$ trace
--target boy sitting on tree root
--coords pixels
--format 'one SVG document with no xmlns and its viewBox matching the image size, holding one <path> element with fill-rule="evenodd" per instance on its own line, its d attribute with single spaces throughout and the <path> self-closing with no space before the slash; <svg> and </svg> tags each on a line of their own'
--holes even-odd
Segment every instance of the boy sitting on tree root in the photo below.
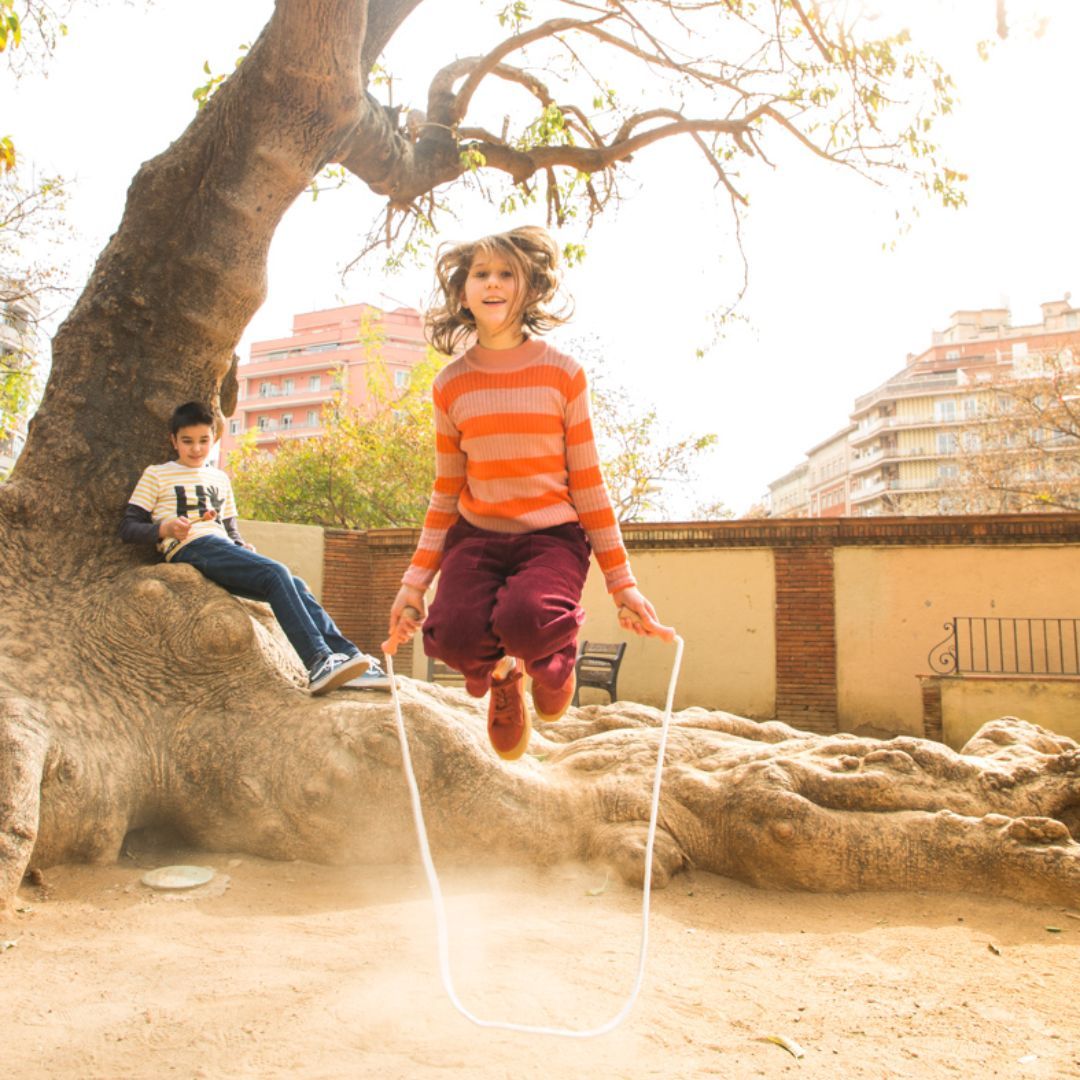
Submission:
<svg viewBox="0 0 1080 1080">
<path fill-rule="evenodd" d="M 280 626 L 309 673 L 309 689 L 317 696 L 343 685 L 378 688 L 389 684 L 377 661 L 362 652 L 343 635 L 300 578 L 294 576 L 283 564 L 260 554 L 240 536 L 236 524 L 237 511 L 228 475 L 206 462 L 215 442 L 213 413 L 201 402 L 188 402 L 175 408 L 170 421 L 170 438 L 178 459 L 146 467 L 130 498 L 120 529 L 121 540 L 130 543 L 155 543 L 167 562 L 188 563 L 236 596 L 268 602 Z"/>
</svg>

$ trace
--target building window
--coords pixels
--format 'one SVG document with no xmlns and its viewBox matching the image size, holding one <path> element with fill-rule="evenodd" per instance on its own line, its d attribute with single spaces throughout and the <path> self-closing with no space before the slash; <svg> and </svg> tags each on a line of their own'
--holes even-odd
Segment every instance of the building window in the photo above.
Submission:
<svg viewBox="0 0 1080 1080">
<path fill-rule="evenodd" d="M 319 411 L 311 409 L 307 413 L 307 427 L 315 427 L 319 426 Z"/>
<path fill-rule="evenodd" d="M 957 439 L 955 433 L 937 433 L 937 447 L 938 453 L 945 454 L 954 454 L 957 449 Z"/>
<path fill-rule="evenodd" d="M 974 419 L 984 414 L 985 410 L 980 400 L 974 397 L 969 397 L 964 400 L 964 414 L 966 419 Z"/>
<path fill-rule="evenodd" d="M 319 353 L 333 351 L 338 348 L 338 343 L 334 342 L 335 343 L 326 343 L 311 345 L 306 348 L 305 352 L 310 353 Z"/>
<path fill-rule="evenodd" d="M 958 465 L 953 464 L 943 464 L 938 467 L 937 471 L 939 479 L 953 479 L 957 477 L 959 473 Z"/>
<path fill-rule="evenodd" d="M 259 431 L 266 431 L 269 427 L 269 419 L 265 416 L 259 416 L 257 420 L 257 424 Z"/>
<path fill-rule="evenodd" d="M 277 360 L 286 358 L 289 354 L 288 350 L 273 351 L 267 355 L 266 359 L 271 360 Z"/>
<path fill-rule="evenodd" d="M 290 413 L 286 413 L 281 416 L 280 421 L 280 425 L 282 429 L 288 429 L 292 427 L 293 419 L 293 415 Z"/>
<path fill-rule="evenodd" d="M 407 370 L 396 370 L 394 373 L 394 384 L 396 389 L 403 390 L 408 387 L 410 379 L 410 372 Z"/>
<path fill-rule="evenodd" d="M 960 360 L 960 350 L 956 349 L 949 349 L 946 354 L 946 360 Z"/>
<path fill-rule="evenodd" d="M 317 391 L 321 390 L 322 380 L 320 375 L 313 375 L 309 377 L 309 383 L 308 387 L 309 391 Z"/>
<path fill-rule="evenodd" d="M 259 393 L 260 397 L 267 397 L 271 396 L 273 388 L 272 385 L 269 381 L 261 381 L 259 388 Z"/>
<path fill-rule="evenodd" d="M 956 403 L 954 399 L 947 398 L 945 399 L 937 399 L 934 403 L 934 417 L 937 422 L 948 422 L 956 419 Z"/>
<path fill-rule="evenodd" d="M 235 419 L 229 421 L 229 433 L 234 436 L 240 433 L 240 421 Z"/>
<path fill-rule="evenodd" d="M 292 394 L 294 390 L 294 380 L 291 378 L 284 378 L 282 385 L 282 390 L 283 394 L 288 395 Z"/>
</svg>

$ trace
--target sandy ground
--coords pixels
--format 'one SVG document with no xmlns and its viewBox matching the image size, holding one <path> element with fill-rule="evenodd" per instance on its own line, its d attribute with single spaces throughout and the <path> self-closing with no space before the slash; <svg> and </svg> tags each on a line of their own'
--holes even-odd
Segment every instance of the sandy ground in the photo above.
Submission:
<svg viewBox="0 0 1080 1080">
<path fill-rule="evenodd" d="M 419 867 L 335 868 L 169 851 L 138 860 L 144 865 L 196 861 L 220 872 L 208 895 L 174 899 L 140 885 L 141 868 L 128 858 L 117 866 L 53 868 L 42 887 L 24 884 L 15 916 L 0 925 L 0 1075 L 7 1077 L 387 1077 L 430 1078 L 609 1077 L 1080 1077 L 1080 913 L 970 897 L 917 894 L 822 896 L 760 892 L 708 874 L 693 874 L 654 894 L 649 962 L 643 994 L 628 1021 L 613 1034 L 589 1040 L 547 1038 L 480 1029 L 456 1014 L 440 986 L 431 903 Z M 465 1004 L 483 1017 L 546 1025 L 596 1026 L 618 1011 L 633 981 L 640 933 L 640 893 L 604 877 L 596 868 L 570 865 L 548 869 L 443 867 L 454 976 Z M 799 1060 L 767 1037 L 784 1036 L 805 1052 Z"/>
</svg>

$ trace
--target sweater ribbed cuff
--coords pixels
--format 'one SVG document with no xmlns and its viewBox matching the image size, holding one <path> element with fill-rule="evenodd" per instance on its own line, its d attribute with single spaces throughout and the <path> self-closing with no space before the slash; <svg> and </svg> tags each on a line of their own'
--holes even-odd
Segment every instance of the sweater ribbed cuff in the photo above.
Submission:
<svg viewBox="0 0 1080 1080">
<path fill-rule="evenodd" d="M 636 586 L 638 584 L 626 566 L 617 568 L 610 576 L 605 574 L 605 581 L 606 589 L 609 594 L 613 594 L 624 589 Z"/>
<path fill-rule="evenodd" d="M 410 566 L 401 580 L 401 584 L 424 591 L 426 591 L 436 576 L 436 571 L 428 570 L 414 566 Z"/>
</svg>

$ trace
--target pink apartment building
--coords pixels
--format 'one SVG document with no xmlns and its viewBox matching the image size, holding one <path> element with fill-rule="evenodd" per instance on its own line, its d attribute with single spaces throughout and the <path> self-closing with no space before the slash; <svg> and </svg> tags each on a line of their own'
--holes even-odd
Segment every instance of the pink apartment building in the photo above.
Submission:
<svg viewBox="0 0 1080 1080">
<path fill-rule="evenodd" d="M 371 408 L 368 380 L 373 359 L 380 357 L 396 387 L 406 388 L 412 368 L 426 357 L 420 313 L 404 306 L 387 312 L 367 304 L 359 304 L 294 315 L 292 333 L 289 337 L 252 343 L 250 359 L 240 363 L 238 405 L 223 434 L 220 461 L 227 466 L 228 456 L 246 432 L 255 429 L 258 448 L 273 452 L 281 439 L 307 437 L 321 432 L 323 408 L 340 389 L 344 390 L 349 404 L 360 409 Z M 382 345 L 374 349 L 364 339 L 374 330 L 382 337 Z"/>
</svg>

